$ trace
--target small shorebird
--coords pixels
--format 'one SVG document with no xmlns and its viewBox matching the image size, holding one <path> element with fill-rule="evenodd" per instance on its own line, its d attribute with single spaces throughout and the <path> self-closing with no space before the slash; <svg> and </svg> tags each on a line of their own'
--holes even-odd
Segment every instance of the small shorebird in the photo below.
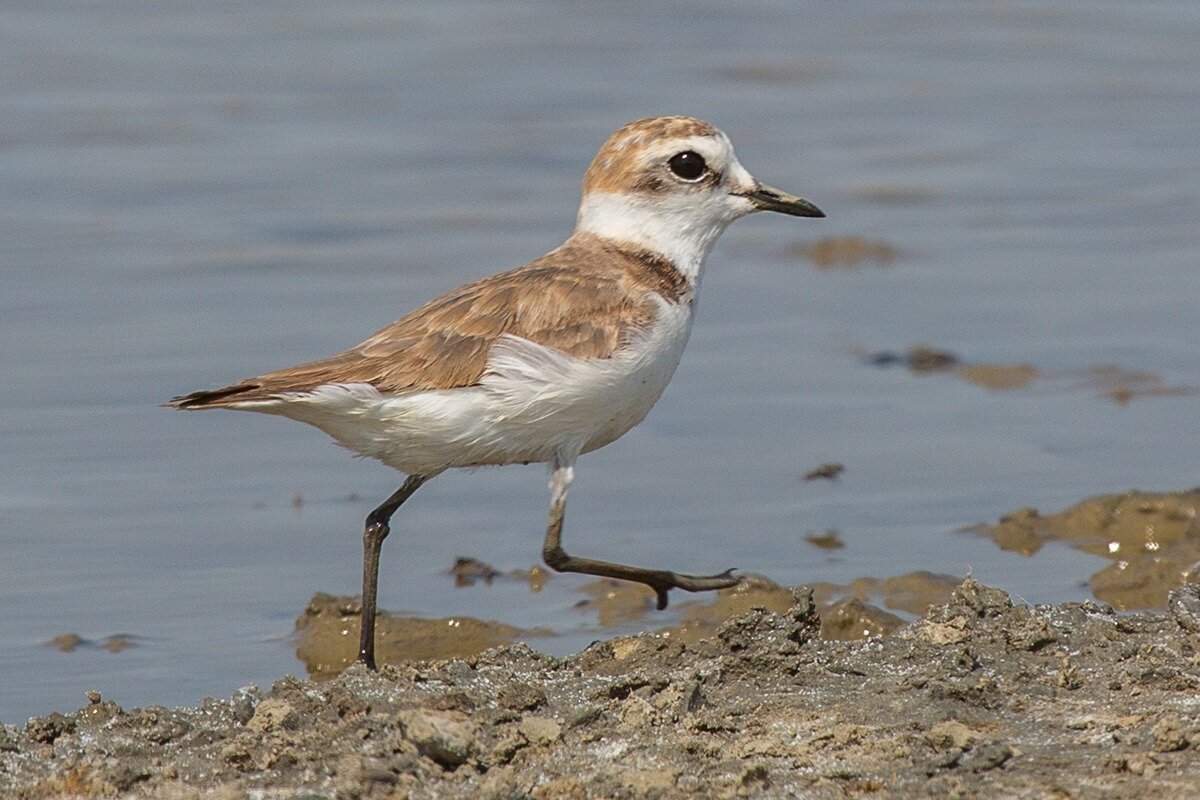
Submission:
<svg viewBox="0 0 1200 800">
<path fill-rule="evenodd" d="M 575 230 L 565 244 L 522 267 L 461 286 L 421 306 L 354 347 L 329 358 L 271 372 L 224 387 L 175 397 L 166 405 L 181 409 L 230 408 L 285 416 L 318 427 L 347 448 L 406 473 L 404 484 L 366 517 L 359 660 L 375 669 L 374 630 L 379 552 L 394 512 L 425 482 L 448 468 L 540 462 L 551 463 L 551 505 L 542 558 L 555 571 L 582 573 L 644 583 L 656 592 L 658 608 L 666 608 L 669 590 L 704 591 L 734 586 L 739 579 L 732 570 L 709 576 L 695 576 L 571 556 L 561 547 L 565 504 L 577 457 L 614 441 L 644 419 L 671 379 L 690 333 L 694 303 L 706 254 L 730 222 L 761 209 L 809 218 L 825 216 L 814 204 L 757 182 L 740 164 L 725 133 L 698 119 L 676 116 L 641 119 L 621 128 L 606 141 L 587 170 Z"/>
</svg>

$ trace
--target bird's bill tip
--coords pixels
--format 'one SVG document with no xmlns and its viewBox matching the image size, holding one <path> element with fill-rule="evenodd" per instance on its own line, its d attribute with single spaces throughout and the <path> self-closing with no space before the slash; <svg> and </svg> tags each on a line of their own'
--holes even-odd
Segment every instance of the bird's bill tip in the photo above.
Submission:
<svg viewBox="0 0 1200 800">
<path fill-rule="evenodd" d="M 766 185 L 758 185 L 756 188 L 741 195 L 749 200 L 757 209 L 777 212 L 800 217 L 825 218 L 825 213 L 812 203 L 799 197 Z"/>
</svg>

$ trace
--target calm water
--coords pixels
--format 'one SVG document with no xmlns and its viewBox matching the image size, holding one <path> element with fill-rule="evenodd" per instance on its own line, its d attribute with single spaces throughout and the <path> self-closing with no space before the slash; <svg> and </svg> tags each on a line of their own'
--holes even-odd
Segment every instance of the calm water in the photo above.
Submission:
<svg viewBox="0 0 1200 800">
<path fill-rule="evenodd" d="M 301 669 L 285 636 L 312 592 L 358 593 L 361 518 L 401 477 L 350 456 L 304 425 L 245 413 L 180 414 L 157 407 L 165 398 L 343 349 L 438 291 L 541 255 L 570 231 L 583 169 L 606 134 L 632 117 L 692 113 L 724 127 L 757 177 L 810 198 L 830 214 L 821 222 L 760 215 L 731 227 L 712 254 L 692 343 L 671 387 L 648 420 L 626 439 L 581 460 L 565 540 L 576 553 L 697 572 L 736 566 L 788 583 L 893 575 L 915 569 L 974 575 L 1034 602 L 1078 599 L 1101 560 L 1053 546 L 1029 560 L 955 530 L 1029 504 L 1053 512 L 1089 495 L 1129 488 L 1178 489 L 1198 483 L 1197 394 L 1136 399 L 1124 408 L 1064 381 L 993 394 L 954 378 L 872 368 L 851 352 L 931 343 L 977 362 L 1027 362 L 1062 373 L 1106 363 L 1157 373 L 1170 385 L 1200 384 L 1200 199 L 1200 5 L 1181 3 L 678 3 L 642 10 L 627 5 L 296 3 L 8 3 L 0 17 L 0 607 L 0 721 L 82 705 L 88 688 L 127 704 L 190 702 Z M 384 550 L 381 605 L 431 616 L 464 614 L 564 632 L 545 647 L 569 650 L 605 633 L 574 607 L 580 578 L 556 578 L 536 597 L 517 582 L 457 590 L 441 571 L 459 554 L 513 569 L 537 560 L 547 504 L 544 469 L 534 465 L 441 476 L 405 507 Z M 845 234 L 891 243 L 903 256 L 888 267 L 819 271 L 784 251 L 790 245 Z M 42 643 L 72 630 L 90 639 L 130 632 L 141 646 L 115 655 L 94 647 L 63 655 Z M 830 459 L 848 466 L 840 483 L 804 483 L 803 472 Z M 832 527 L 848 545 L 832 559 L 802 537 Z"/>
</svg>

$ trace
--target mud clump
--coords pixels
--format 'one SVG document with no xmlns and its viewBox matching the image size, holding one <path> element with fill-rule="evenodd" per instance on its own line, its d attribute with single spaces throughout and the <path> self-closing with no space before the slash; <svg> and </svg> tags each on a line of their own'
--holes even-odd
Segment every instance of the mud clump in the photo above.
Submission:
<svg viewBox="0 0 1200 800">
<path fill-rule="evenodd" d="M 1194 579 L 1200 560 L 1200 488 L 1181 492 L 1153 493 L 1133 491 L 1121 494 L 1095 496 L 1057 514 L 1044 515 L 1029 507 L 1002 517 L 997 524 L 978 526 L 968 529 L 992 539 L 1002 549 L 1032 556 L 1047 542 L 1063 542 L 1076 549 L 1109 559 L 1112 563 L 1091 577 L 1090 587 L 1097 598 L 1120 609 L 1166 609 L 1170 591 Z"/>
<path fill-rule="evenodd" d="M 1171 613 L 1120 615 L 1096 602 L 1032 608 L 968 579 L 955 587 L 948 600 L 889 636 L 855 641 L 824 640 L 812 591 L 801 589 L 772 591 L 777 607 L 753 606 L 694 641 L 653 634 L 613 639 L 563 659 L 542 655 L 519 643 L 464 658 L 403 663 L 372 673 L 356 664 L 323 683 L 284 678 L 264 692 L 253 688 L 191 708 L 126 710 L 95 695 L 77 712 L 34 719 L 26 727 L 0 726 L 0 796 L 22 800 L 55 796 L 388 798 L 611 797 L 848 797 L 1064 797 L 1064 788 L 1086 786 L 1097 796 L 1153 799 L 1191 796 L 1200 762 L 1200 713 L 1193 700 L 1200 687 L 1200 639 L 1193 629 L 1198 595 L 1186 587 L 1173 596 Z"/>
</svg>

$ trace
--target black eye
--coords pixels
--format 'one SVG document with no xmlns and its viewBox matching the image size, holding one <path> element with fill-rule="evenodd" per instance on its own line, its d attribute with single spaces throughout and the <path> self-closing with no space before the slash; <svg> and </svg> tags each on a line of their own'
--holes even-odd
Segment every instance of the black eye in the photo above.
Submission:
<svg viewBox="0 0 1200 800">
<path fill-rule="evenodd" d="M 706 163 L 702 156 L 693 151 L 686 151 L 677 154 L 669 159 L 668 166 L 675 175 L 685 180 L 694 181 L 701 177 L 705 173 Z"/>
</svg>

